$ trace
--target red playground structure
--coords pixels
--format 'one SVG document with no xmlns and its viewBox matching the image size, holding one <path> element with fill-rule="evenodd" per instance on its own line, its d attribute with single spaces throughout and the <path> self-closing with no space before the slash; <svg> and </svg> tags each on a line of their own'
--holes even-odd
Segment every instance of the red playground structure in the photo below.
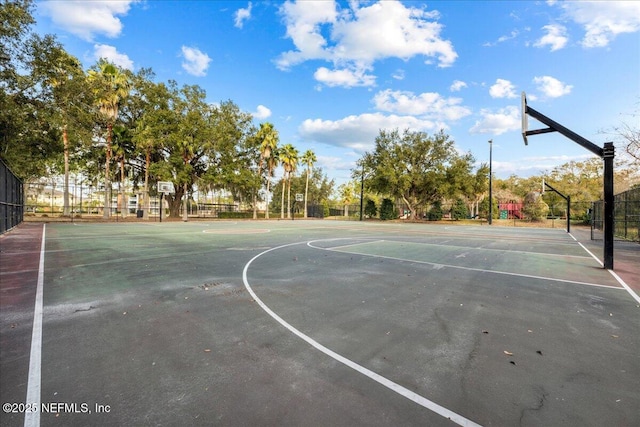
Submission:
<svg viewBox="0 0 640 427">
<path fill-rule="evenodd" d="M 498 207 L 499 205 L 500 219 L 522 219 L 523 217 L 522 209 L 524 204 L 521 202 L 508 201 L 510 202 L 499 202 Z"/>
</svg>

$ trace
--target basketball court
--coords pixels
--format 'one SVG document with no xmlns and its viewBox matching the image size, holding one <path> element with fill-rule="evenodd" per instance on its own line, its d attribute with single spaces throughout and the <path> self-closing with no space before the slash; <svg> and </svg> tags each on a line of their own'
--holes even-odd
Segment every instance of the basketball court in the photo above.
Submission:
<svg viewBox="0 0 640 427">
<path fill-rule="evenodd" d="M 0 330 L 2 425 L 420 425 L 439 426 L 470 425 L 606 425 L 631 426 L 640 424 L 640 252 L 637 244 L 616 243 L 616 272 L 602 269 L 602 248 L 585 238 L 589 231 L 475 226 L 299 220 L 277 221 L 146 222 L 111 224 L 23 224 L 0 238 L 2 250 Z"/>
</svg>

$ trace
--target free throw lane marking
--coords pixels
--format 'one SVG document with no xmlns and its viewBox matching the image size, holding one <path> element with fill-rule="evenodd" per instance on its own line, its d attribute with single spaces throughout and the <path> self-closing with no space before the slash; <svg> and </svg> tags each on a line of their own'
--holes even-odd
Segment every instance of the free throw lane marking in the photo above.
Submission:
<svg viewBox="0 0 640 427">
<path fill-rule="evenodd" d="M 404 262 L 420 264 L 431 265 L 435 268 L 447 268 L 486 273 L 493 274 L 528 278 L 547 281 L 576 284 L 580 285 L 622 290 L 622 288 L 615 286 L 607 285 L 556 278 L 534 275 L 496 270 L 492 270 L 486 269 L 445 264 L 419 260 L 374 254 L 369 254 L 362 252 L 352 252 L 342 249 L 326 248 L 318 246 L 314 246 L 313 243 L 323 240 L 315 240 L 307 242 L 307 246 L 316 249 L 340 253 L 358 255 L 366 257 L 381 258 Z M 355 245 L 348 245 L 354 247 Z"/>
<path fill-rule="evenodd" d="M 46 223 L 43 226 L 41 246 L 35 302 L 30 358 L 27 391 L 25 403 L 31 411 L 25 411 L 24 427 L 38 427 L 40 423 L 41 389 L 41 356 L 42 334 L 43 299 L 44 266 L 45 248 Z"/>
<path fill-rule="evenodd" d="M 392 381 L 354 362 L 322 345 L 297 329 L 287 322 L 274 312 L 255 294 L 248 281 L 247 274 L 249 267 L 257 258 L 270 252 L 291 246 L 303 244 L 306 242 L 298 242 L 272 248 L 262 252 L 253 257 L 245 266 L 243 270 L 243 282 L 247 290 L 251 296 L 259 305 L 263 310 L 279 323 L 294 334 L 315 348 L 337 361 L 353 369 L 406 398 L 443 417 L 448 419 L 461 426 L 478 426 L 480 425 L 448 409 L 443 407 Z"/>
</svg>

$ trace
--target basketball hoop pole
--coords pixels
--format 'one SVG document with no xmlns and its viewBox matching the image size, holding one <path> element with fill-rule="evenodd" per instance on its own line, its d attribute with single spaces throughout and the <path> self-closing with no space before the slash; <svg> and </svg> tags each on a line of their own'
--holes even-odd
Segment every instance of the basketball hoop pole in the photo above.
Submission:
<svg viewBox="0 0 640 427">
<path fill-rule="evenodd" d="M 564 195 L 557 190 L 545 181 L 543 179 L 543 184 L 551 190 L 558 194 L 560 197 L 564 198 L 567 203 L 567 232 L 570 233 L 570 220 L 571 216 L 570 212 L 571 206 L 571 199 L 569 195 Z"/>
<path fill-rule="evenodd" d="M 492 225 L 492 217 L 493 213 L 492 204 L 492 144 L 493 140 L 489 140 L 490 151 L 489 168 L 489 208 L 488 225 Z"/>
<path fill-rule="evenodd" d="M 603 148 L 599 147 L 586 139 L 556 122 L 527 105 L 525 95 L 523 91 L 522 96 L 523 101 L 522 104 L 523 109 L 522 115 L 529 115 L 549 127 L 545 129 L 533 130 L 521 129 L 526 142 L 528 136 L 552 132 L 558 132 L 595 154 L 602 158 L 604 162 L 604 180 L 603 184 L 604 196 L 604 269 L 614 270 L 614 236 L 613 232 L 614 218 L 614 175 L 613 171 L 614 165 L 615 150 L 613 142 L 605 142 Z M 523 120 L 523 125 L 526 121 L 527 120 Z"/>
</svg>

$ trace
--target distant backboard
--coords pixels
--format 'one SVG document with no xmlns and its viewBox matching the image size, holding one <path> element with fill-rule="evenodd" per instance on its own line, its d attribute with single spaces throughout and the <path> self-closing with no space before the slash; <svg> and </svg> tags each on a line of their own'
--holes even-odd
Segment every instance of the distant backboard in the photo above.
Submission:
<svg viewBox="0 0 640 427">
<path fill-rule="evenodd" d="M 158 191 L 158 193 L 170 194 L 174 194 L 175 190 L 172 182 L 167 182 L 159 181 L 157 185 Z"/>
<path fill-rule="evenodd" d="M 524 90 L 521 95 L 521 106 L 522 128 L 522 135 L 524 142 L 525 145 L 528 145 L 527 135 L 528 127 L 527 103 L 526 96 Z"/>
</svg>

